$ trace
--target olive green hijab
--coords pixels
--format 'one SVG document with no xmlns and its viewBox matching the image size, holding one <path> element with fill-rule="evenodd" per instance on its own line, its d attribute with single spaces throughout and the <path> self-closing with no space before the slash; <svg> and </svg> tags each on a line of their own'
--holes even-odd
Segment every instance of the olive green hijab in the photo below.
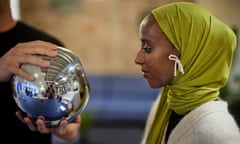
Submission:
<svg viewBox="0 0 240 144">
<path fill-rule="evenodd" d="M 160 97 L 160 99 L 157 104 L 157 109 L 149 130 L 147 133 L 146 142 L 148 144 L 160 144 L 162 140 L 165 129 L 172 110 L 178 114 L 183 115 L 204 103 L 214 100 L 219 96 L 219 91 L 227 82 L 232 63 L 233 55 L 236 45 L 236 37 L 233 31 L 225 24 L 208 12 L 194 3 L 184 2 L 178 2 L 165 5 L 152 10 L 152 13 L 159 26 L 175 47 L 181 54 L 180 59 L 185 73 L 182 75 L 179 71 L 177 74 L 169 85 L 165 86 L 162 90 Z"/>
</svg>

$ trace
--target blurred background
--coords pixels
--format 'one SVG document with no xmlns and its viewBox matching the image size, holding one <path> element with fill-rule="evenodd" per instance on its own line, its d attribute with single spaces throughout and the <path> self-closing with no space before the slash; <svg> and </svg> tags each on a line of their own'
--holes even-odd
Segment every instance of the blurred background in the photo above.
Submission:
<svg viewBox="0 0 240 144">
<path fill-rule="evenodd" d="M 140 42 L 138 36 L 138 32 L 139 22 L 150 9 L 166 3 L 177 1 L 178 0 L 33 0 L 29 1 L 25 0 L 12 0 L 12 8 L 15 19 L 20 20 L 39 29 L 43 30 L 55 36 L 64 43 L 66 48 L 70 49 L 79 56 L 89 79 L 91 90 L 89 102 L 85 110 L 82 114 L 82 121 L 80 141 L 75 143 L 88 144 L 117 144 L 119 143 L 132 144 L 140 142 L 148 112 L 152 103 L 159 93 L 161 89 L 150 89 L 146 81 L 140 74 L 140 67 L 134 63 L 135 56 L 140 47 Z M 231 27 L 232 27 L 237 35 L 240 25 L 240 0 L 188 0 L 197 3 L 203 6 Z M 240 53 L 238 48 L 237 50 L 229 83 L 222 91 L 221 96 L 230 102 L 230 109 L 239 123 L 240 118 L 239 109 L 240 104 L 239 100 L 240 88 L 240 62 L 239 57 Z M 54 137 L 54 143 L 65 143 L 60 140 Z"/>
</svg>

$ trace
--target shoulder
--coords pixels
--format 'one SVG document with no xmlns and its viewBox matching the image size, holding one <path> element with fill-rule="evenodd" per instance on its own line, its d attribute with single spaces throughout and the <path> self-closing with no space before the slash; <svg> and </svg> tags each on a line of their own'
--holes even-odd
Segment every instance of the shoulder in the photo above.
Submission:
<svg viewBox="0 0 240 144">
<path fill-rule="evenodd" d="M 215 135 L 221 135 L 224 133 L 230 133 L 234 132 L 238 133 L 238 127 L 233 117 L 229 112 L 228 109 L 228 105 L 226 102 L 222 101 L 213 101 L 205 104 L 204 104 L 198 108 L 188 115 L 186 120 L 188 121 L 189 120 L 194 119 L 193 123 L 192 123 L 195 129 L 195 131 L 197 131 L 204 134 L 208 134 L 211 133 Z"/>
<path fill-rule="evenodd" d="M 185 116 L 176 127 L 171 135 L 171 137 L 176 137 L 172 139 L 180 139 L 185 141 L 188 140 L 187 144 L 190 143 L 195 143 L 202 142 L 206 144 L 230 143 L 230 144 L 234 141 L 236 141 L 240 144 L 240 136 L 239 129 L 234 119 L 230 113 L 228 111 L 228 106 L 226 102 L 222 101 L 211 101 L 213 102 L 209 102 L 202 105 Z"/>
</svg>

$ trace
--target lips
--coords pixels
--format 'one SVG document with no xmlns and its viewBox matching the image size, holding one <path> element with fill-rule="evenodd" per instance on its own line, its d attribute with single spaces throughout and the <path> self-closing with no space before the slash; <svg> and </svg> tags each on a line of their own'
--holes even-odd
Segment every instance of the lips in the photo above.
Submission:
<svg viewBox="0 0 240 144">
<path fill-rule="evenodd" d="M 149 75 L 149 72 L 145 70 L 142 70 L 142 74 L 146 79 L 147 75 Z"/>
</svg>

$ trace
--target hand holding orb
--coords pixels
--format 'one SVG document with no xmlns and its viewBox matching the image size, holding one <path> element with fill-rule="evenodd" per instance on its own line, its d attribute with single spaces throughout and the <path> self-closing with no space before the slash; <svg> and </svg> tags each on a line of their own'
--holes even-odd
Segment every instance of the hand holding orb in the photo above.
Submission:
<svg viewBox="0 0 240 144">
<path fill-rule="evenodd" d="M 50 62 L 50 67 L 46 68 L 42 68 L 38 66 L 29 64 L 23 64 L 21 68 L 34 76 L 34 81 L 28 81 L 16 75 L 13 76 L 12 84 L 14 92 L 13 97 L 15 101 L 21 110 L 33 117 L 33 120 L 35 120 L 40 116 L 45 116 L 46 126 L 50 127 L 57 126 L 61 119 L 65 119 L 70 122 L 78 115 L 84 110 L 88 102 L 90 89 L 88 81 L 83 67 L 81 63 L 79 58 L 75 55 L 68 49 L 61 47 L 57 47 L 57 57 L 54 59 L 44 56 L 41 58 Z"/>
</svg>

